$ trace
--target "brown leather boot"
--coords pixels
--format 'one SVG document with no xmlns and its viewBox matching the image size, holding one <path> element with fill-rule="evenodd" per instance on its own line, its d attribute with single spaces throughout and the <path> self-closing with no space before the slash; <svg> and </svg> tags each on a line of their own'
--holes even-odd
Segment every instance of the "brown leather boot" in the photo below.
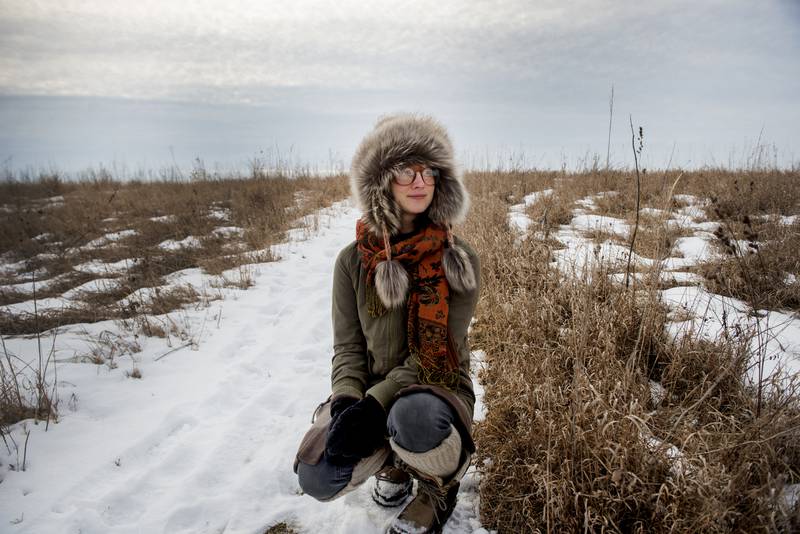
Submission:
<svg viewBox="0 0 800 534">
<path fill-rule="evenodd" d="M 439 534 L 455 508 L 459 486 L 458 481 L 442 486 L 419 477 L 417 487 L 417 495 L 401 512 L 394 520 L 387 530 L 387 534 Z"/>
<path fill-rule="evenodd" d="M 403 503 L 410 494 L 412 489 L 412 479 L 406 471 L 390 465 L 384 467 L 380 472 L 375 475 L 375 482 L 373 488 L 372 497 L 375 502 L 381 506 L 390 507 L 398 506 Z"/>
</svg>

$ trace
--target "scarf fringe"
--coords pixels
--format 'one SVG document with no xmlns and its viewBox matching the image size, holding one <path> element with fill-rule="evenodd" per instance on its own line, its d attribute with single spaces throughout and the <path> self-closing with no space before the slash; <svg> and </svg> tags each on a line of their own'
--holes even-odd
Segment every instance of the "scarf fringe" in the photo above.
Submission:
<svg viewBox="0 0 800 534">
<path fill-rule="evenodd" d="M 444 369 L 431 368 L 422 364 L 418 355 L 416 357 L 419 363 L 418 368 L 418 378 L 421 384 L 424 384 L 440 386 L 455 392 L 458 390 L 459 378 L 458 370 L 449 371 Z"/>
</svg>

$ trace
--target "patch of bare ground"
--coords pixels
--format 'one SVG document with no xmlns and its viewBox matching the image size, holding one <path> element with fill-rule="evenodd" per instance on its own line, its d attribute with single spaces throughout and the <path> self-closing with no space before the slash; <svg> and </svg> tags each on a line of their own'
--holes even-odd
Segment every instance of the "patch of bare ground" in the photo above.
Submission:
<svg viewBox="0 0 800 534">
<path fill-rule="evenodd" d="M 280 522 L 270 527 L 265 530 L 264 534 L 296 534 L 297 532 L 293 527 L 285 522 Z"/>
<path fill-rule="evenodd" d="M 566 277 L 550 266 L 551 248 L 532 237 L 517 243 L 507 228 L 508 203 L 499 191 L 515 190 L 515 196 L 547 188 L 567 188 L 576 199 L 601 191 L 617 190 L 622 207 L 603 207 L 604 212 L 628 219 L 632 174 L 612 173 L 566 176 L 503 176 L 475 173 L 468 177 L 474 205 L 470 218 L 459 230 L 474 245 L 482 260 L 482 291 L 472 332 L 473 348 L 485 350 L 487 367 L 480 377 L 484 387 L 485 420 L 476 425 L 477 463 L 481 472 L 481 517 L 484 527 L 502 532 L 699 532 L 796 531 L 800 526 L 800 510 L 787 504 L 783 492 L 787 484 L 800 482 L 800 407 L 796 382 L 747 386 L 748 345 L 754 334 L 733 329 L 712 343 L 690 334 L 675 341 L 664 333 L 670 314 L 660 303 L 655 282 L 635 284 L 629 290 L 610 281 L 605 271 L 583 279 Z M 678 172 L 643 179 L 643 189 L 655 208 L 663 208 Z M 673 192 L 708 197 L 707 173 L 687 173 Z M 726 188 L 737 173 L 711 172 L 717 187 Z M 656 258 L 670 244 L 656 234 L 653 247 Z"/>
</svg>

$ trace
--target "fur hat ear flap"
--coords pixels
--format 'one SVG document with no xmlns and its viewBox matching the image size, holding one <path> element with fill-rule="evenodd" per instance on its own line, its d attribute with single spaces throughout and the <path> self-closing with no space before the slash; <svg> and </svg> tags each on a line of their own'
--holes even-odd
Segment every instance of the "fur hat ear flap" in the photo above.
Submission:
<svg viewBox="0 0 800 534">
<path fill-rule="evenodd" d="M 462 293 L 476 289 L 476 281 L 474 271 L 471 263 L 467 254 L 462 248 L 455 245 L 451 230 L 448 228 L 448 246 L 443 253 L 443 266 L 444 272 L 450 286 L 455 292 Z"/>
<path fill-rule="evenodd" d="M 390 260 L 377 263 L 375 274 L 375 285 L 376 291 L 380 299 L 386 308 L 389 309 L 401 306 L 406 301 L 409 282 L 407 273 L 401 264 L 395 260 Z"/>
</svg>

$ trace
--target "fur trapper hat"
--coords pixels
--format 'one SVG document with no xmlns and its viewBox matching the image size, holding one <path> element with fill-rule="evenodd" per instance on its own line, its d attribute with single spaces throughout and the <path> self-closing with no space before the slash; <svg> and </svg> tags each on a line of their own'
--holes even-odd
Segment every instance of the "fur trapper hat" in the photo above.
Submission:
<svg viewBox="0 0 800 534">
<path fill-rule="evenodd" d="M 402 211 L 392 195 L 391 186 L 393 175 L 406 166 L 416 164 L 426 165 L 439 171 L 433 199 L 427 213 L 429 219 L 447 229 L 447 246 L 443 255 L 443 268 L 451 289 L 461 293 L 476 287 L 474 272 L 466 252 L 454 243 L 451 228 L 464 220 L 469 207 L 469 196 L 464 186 L 461 172 L 455 161 L 453 147 L 446 129 L 437 121 L 429 116 L 406 113 L 381 116 L 372 131 L 367 134 L 357 149 L 352 162 L 350 176 L 351 191 L 363 213 L 362 219 L 375 235 L 383 237 L 388 259 L 377 266 L 375 283 L 378 294 L 386 307 L 396 307 L 405 302 L 408 288 L 408 276 L 401 264 L 391 258 L 389 238 L 400 233 Z"/>
</svg>

